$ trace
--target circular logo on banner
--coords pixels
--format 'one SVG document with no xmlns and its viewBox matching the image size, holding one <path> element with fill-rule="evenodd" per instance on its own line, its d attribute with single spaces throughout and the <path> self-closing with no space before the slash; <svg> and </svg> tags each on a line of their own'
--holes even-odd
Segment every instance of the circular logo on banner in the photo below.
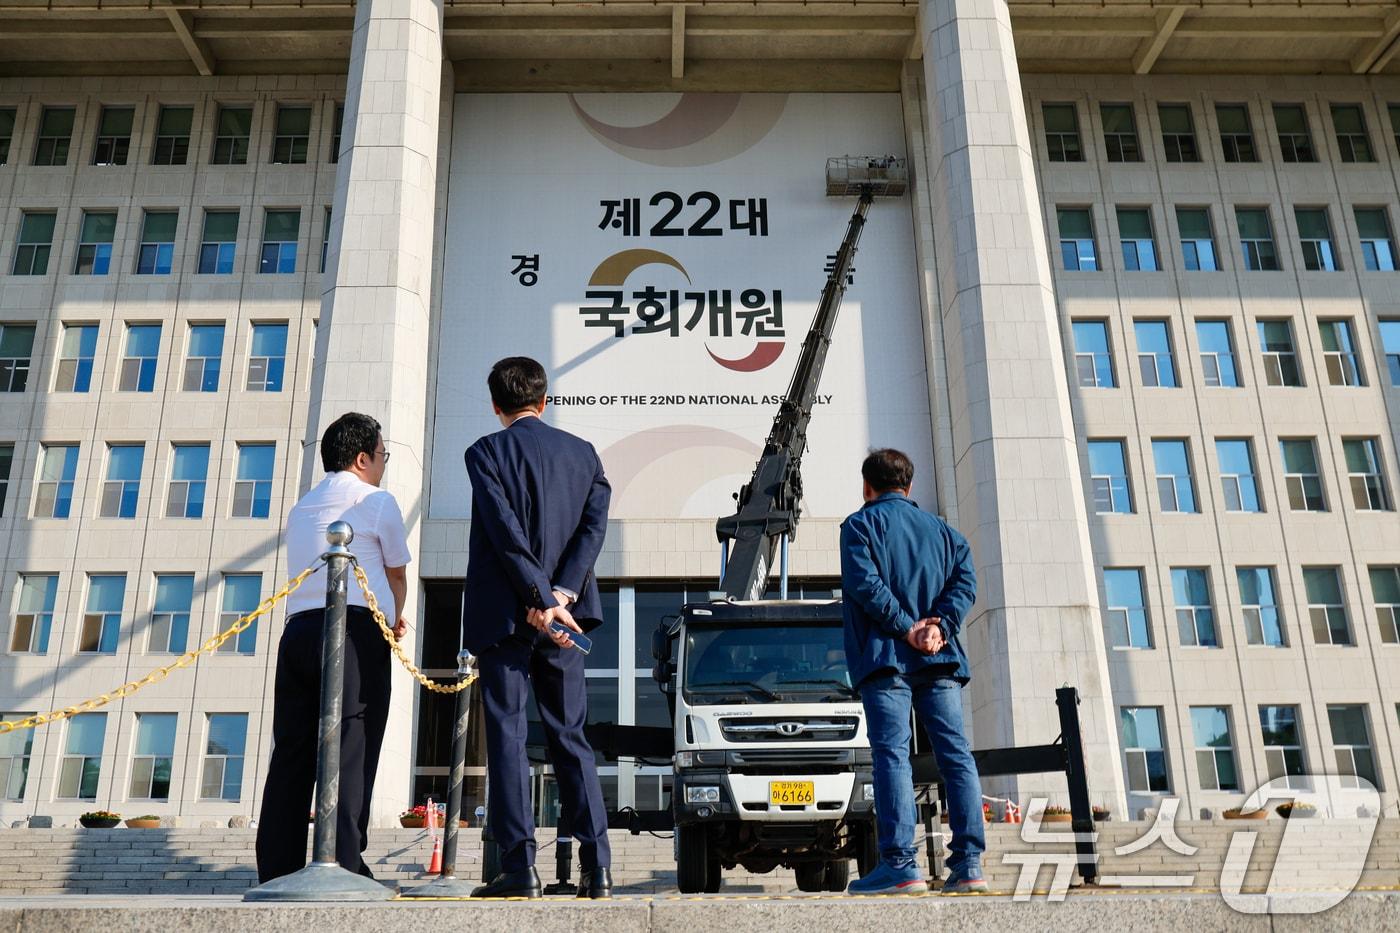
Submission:
<svg viewBox="0 0 1400 933">
<path fill-rule="evenodd" d="M 569 94 L 569 101 L 580 122 L 603 145 L 634 161 L 666 167 L 693 167 L 725 161 L 750 149 L 770 132 L 783 114 L 787 100 L 787 94 L 682 93 L 671 110 L 652 122 L 634 126 L 614 125 L 594 116 L 585 109 L 579 95 Z"/>
</svg>

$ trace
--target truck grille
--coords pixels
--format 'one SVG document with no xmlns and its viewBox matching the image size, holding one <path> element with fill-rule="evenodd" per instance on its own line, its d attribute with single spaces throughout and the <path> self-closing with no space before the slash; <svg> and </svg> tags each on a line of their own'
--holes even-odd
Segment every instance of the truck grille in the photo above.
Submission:
<svg viewBox="0 0 1400 933">
<path fill-rule="evenodd" d="M 728 756 L 728 765 L 736 770 L 758 773 L 782 773 L 786 771 L 847 771 L 854 761 L 854 749 L 759 749 L 740 751 L 729 751 Z"/>
<path fill-rule="evenodd" d="M 724 737 L 727 741 L 736 743 L 751 742 L 762 742 L 766 743 L 792 741 L 810 742 L 817 741 L 849 741 L 855 737 L 859 721 L 854 717 L 834 717 L 815 719 L 765 717 L 761 718 L 736 718 L 722 719 L 720 723 Z"/>
</svg>

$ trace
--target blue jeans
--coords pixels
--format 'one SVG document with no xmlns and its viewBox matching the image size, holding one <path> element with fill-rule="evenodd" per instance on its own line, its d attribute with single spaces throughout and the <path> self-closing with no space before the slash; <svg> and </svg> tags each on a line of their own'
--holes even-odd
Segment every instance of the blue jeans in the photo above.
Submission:
<svg viewBox="0 0 1400 933">
<path fill-rule="evenodd" d="M 900 674 L 892 672 L 868 677 L 859 687 L 873 759 L 878 848 L 884 861 L 894 868 L 904 868 L 917 858 L 915 839 L 917 820 L 910 755 L 912 711 L 929 737 L 944 783 L 952 838 L 947 866 L 956 877 L 980 877 L 980 863 L 985 844 L 979 777 L 963 730 L 961 686 L 954 678 L 917 679 L 912 683 Z"/>
</svg>

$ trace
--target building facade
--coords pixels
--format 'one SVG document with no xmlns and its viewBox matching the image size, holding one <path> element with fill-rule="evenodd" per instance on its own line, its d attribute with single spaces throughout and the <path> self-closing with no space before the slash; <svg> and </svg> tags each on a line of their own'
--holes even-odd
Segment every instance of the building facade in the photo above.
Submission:
<svg viewBox="0 0 1400 933">
<path fill-rule="evenodd" d="M 662 616 L 712 589 L 719 559 L 712 523 L 753 464 L 851 205 L 820 198 L 824 158 L 857 152 L 906 156 L 913 181 L 908 197 L 874 206 L 812 428 L 807 514 L 791 555 L 795 592 L 826 597 L 838 586 L 837 531 L 866 445 L 904 446 L 919 462 L 916 496 L 971 538 L 982 584 L 966 636 L 975 676 L 966 698 L 976 747 L 1043 743 L 1055 737 L 1054 688 L 1080 688 L 1094 802 L 1132 813 L 1175 794 L 1193 811 L 1233 806 L 1268 777 L 1319 772 L 1366 776 L 1394 816 L 1400 766 L 1400 530 L 1395 511 L 1400 414 L 1400 299 L 1394 225 L 1400 222 L 1400 78 L 1389 74 L 1399 28 L 1392 3 L 1101 7 L 1034 0 L 577 6 L 371 0 L 307 8 L 218 4 L 1 10 L 0 179 L 0 596 L 6 622 L 0 701 L 6 719 L 65 706 L 134 678 L 201 643 L 294 575 L 279 547 L 283 515 L 320 472 L 314 439 L 344 409 L 375 414 L 394 457 L 386 483 L 403 505 L 413 541 L 410 646 L 427 672 L 448 677 L 457 647 L 469 512 L 460 451 L 492 423 L 483 380 L 491 359 L 530 351 L 552 369 L 556 422 L 595 440 L 615 485 L 615 510 L 599 572 L 611 624 L 588 663 L 591 719 L 661 725 L 667 713 L 650 677 L 649 636 Z M 107 808 L 201 822 L 257 813 L 269 747 L 278 611 L 187 670 L 74 721 L 0 737 L 1 819 Z M 375 811 L 379 821 L 445 788 L 451 706 L 397 675 Z M 666 766 L 625 760 L 604 765 L 611 805 L 666 806 Z M 988 794 L 1064 797 L 1062 780 L 987 781 Z M 540 816 L 550 819 L 554 796 L 541 769 Z"/>
</svg>

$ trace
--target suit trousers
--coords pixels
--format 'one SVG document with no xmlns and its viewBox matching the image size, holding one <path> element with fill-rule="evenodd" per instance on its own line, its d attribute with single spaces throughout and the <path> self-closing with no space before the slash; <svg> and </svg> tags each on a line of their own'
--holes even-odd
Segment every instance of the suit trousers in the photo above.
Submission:
<svg viewBox="0 0 1400 933">
<path fill-rule="evenodd" d="M 290 615 L 280 643 L 276 670 L 272 749 L 257 832 L 256 853 L 260 883 L 294 872 L 306 865 L 308 817 L 316 778 L 324 612 L 318 609 Z M 340 749 L 340 775 L 336 833 L 336 860 L 342 867 L 367 877 L 374 877 L 361 856 L 367 845 L 370 804 L 388 713 L 390 693 L 389 647 L 368 609 L 350 605 L 347 615 Z"/>
<path fill-rule="evenodd" d="M 545 733 L 548 756 L 558 784 L 561 806 L 561 826 L 568 826 L 579 845 L 582 871 L 611 866 L 607 816 L 593 751 L 585 737 L 586 699 L 583 653 L 571 647 L 560 648 L 542 634 L 516 634 L 483 651 L 478 658 L 487 746 L 488 820 L 501 851 L 501 871 L 521 871 L 533 865 L 536 849 L 529 762 L 527 756 L 527 686 L 532 686 Z"/>
</svg>

